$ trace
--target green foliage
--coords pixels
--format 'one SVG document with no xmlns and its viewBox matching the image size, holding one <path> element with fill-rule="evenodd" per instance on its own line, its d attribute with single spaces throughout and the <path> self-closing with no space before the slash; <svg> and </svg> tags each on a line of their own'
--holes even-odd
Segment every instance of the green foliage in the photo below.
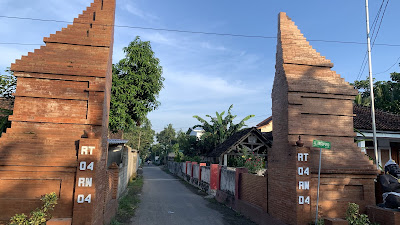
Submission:
<svg viewBox="0 0 400 225">
<path fill-rule="evenodd" d="M 0 75 L 0 98 L 3 98 L 12 100 L 15 97 L 12 95 L 15 91 L 16 87 L 17 79 L 13 74 L 13 72 L 8 69 L 5 71 L 9 73 L 8 75 Z M 6 130 L 11 124 L 8 120 L 9 115 L 12 115 L 13 111 L 12 110 L 4 109 L 0 108 L 0 138 L 2 134 L 2 133 L 6 131 Z"/>
<path fill-rule="evenodd" d="M 349 225 L 372 225 L 376 223 L 371 223 L 367 215 L 359 213 L 359 205 L 358 205 L 355 203 L 349 203 L 348 207 L 346 211 L 346 220 L 348 221 Z"/>
<path fill-rule="evenodd" d="M 255 157 L 250 157 L 246 159 L 245 163 L 245 167 L 248 169 L 249 173 L 256 173 L 262 169 L 264 168 L 264 160 L 263 158 L 258 156 L 253 156 Z"/>
<path fill-rule="evenodd" d="M 0 138 L 3 132 L 5 132 L 8 127 L 10 127 L 11 124 L 9 120 L 8 122 L 8 117 L 10 114 L 11 116 L 13 112 L 12 110 L 2 109 L 0 107 Z"/>
<path fill-rule="evenodd" d="M 12 95 L 15 91 L 16 90 L 17 78 L 14 76 L 12 71 L 8 69 L 4 71 L 10 74 L 6 75 L 0 75 L 0 97 L 2 97 L 8 99 L 14 98 L 14 96 Z"/>
<path fill-rule="evenodd" d="M 157 141 L 159 142 L 161 149 L 161 154 L 165 155 L 164 156 L 168 155 L 169 152 L 174 152 L 174 148 L 176 151 L 177 147 L 179 151 L 179 145 L 175 145 L 177 142 L 176 136 L 176 132 L 172 125 L 173 124 L 168 124 L 161 132 L 156 134 Z"/>
<path fill-rule="evenodd" d="M 233 106 L 232 104 L 228 110 L 227 114 L 224 118 L 225 110 L 221 113 L 216 112 L 216 118 L 206 114 L 206 117 L 210 118 L 210 123 L 204 119 L 196 115 L 192 116 L 202 123 L 194 126 L 193 129 L 198 127 L 203 128 L 205 132 L 200 139 L 201 141 L 199 144 L 200 149 L 202 149 L 202 154 L 206 154 L 215 149 L 218 145 L 222 143 L 231 136 L 246 126 L 244 122 L 255 116 L 253 115 L 248 115 L 238 123 L 234 125 L 233 120 L 238 116 L 230 114 Z"/>
<path fill-rule="evenodd" d="M 31 212 L 29 217 L 24 214 L 18 214 L 14 216 L 10 219 L 10 225 L 39 225 L 46 224 L 46 222 L 51 216 L 50 211 L 54 210 L 54 208 L 57 203 L 57 196 L 53 191 L 52 193 L 42 196 L 40 200 L 43 202 L 43 206 L 40 208 L 38 208 Z"/>
<path fill-rule="evenodd" d="M 155 132 L 152 128 L 151 122 L 146 118 L 143 124 L 139 126 L 134 126 L 130 128 L 128 132 L 124 132 L 124 139 L 128 140 L 127 146 L 128 144 L 131 148 L 139 150 L 139 154 L 142 159 L 143 160 L 144 160 L 150 156 L 150 148 L 152 143 L 154 142 Z"/>
<path fill-rule="evenodd" d="M 318 219 L 316 224 L 315 221 L 310 222 L 309 225 L 324 225 L 324 219 Z"/>
<path fill-rule="evenodd" d="M 121 225 L 123 224 L 117 221 L 119 220 L 117 220 L 114 218 L 113 218 L 110 223 L 110 225 Z"/>
<path fill-rule="evenodd" d="M 176 132 L 172 125 L 173 124 L 168 124 L 167 127 L 164 127 L 164 130 L 163 130 L 159 133 L 156 134 L 157 140 L 159 143 L 165 146 L 171 146 L 176 143 Z"/>
<path fill-rule="evenodd" d="M 119 202 L 118 211 L 116 217 L 111 221 L 110 225 L 114 225 L 125 224 L 129 223 L 130 220 L 133 215 L 134 217 L 135 210 L 137 209 L 140 202 L 140 199 L 138 195 L 140 193 L 143 186 L 143 179 L 142 177 L 138 177 L 134 179 L 128 184 L 128 187 L 127 194 L 120 198 Z"/>
<path fill-rule="evenodd" d="M 125 58 L 120 60 L 118 63 L 113 65 L 113 73 L 111 93 L 110 118 L 109 127 L 111 131 L 116 132 L 120 130 L 128 131 L 133 125 L 140 125 L 144 120 L 148 113 L 156 109 L 160 104 L 157 100 L 158 95 L 163 87 L 162 67 L 160 65 L 159 59 L 155 57 L 149 41 L 142 41 L 138 36 L 131 42 L 128 47 L 123 48 L 125 54 Z"/>
<path fill-rule="evenodd" d="M 237 167 L 235 168 L 241 167 L 245 167 L 246 158 L 243 154 L 243 156 L 240 156 L 228 157 L 228 166 L 231 167 Z"/>
<path fill-rule="evenodd" d="M 189 156 L 185 156 L 183 162 L 187 161 L 196 162 L 200 163 L 201 161 L 201 160 L 200 156 L 191 156 L 193 157 Z"/>
<path fill-rule="evenodd" d="M 178 131 L 177 136 L 177 141 L 179 145 L 179 148 L 183 150 L 184 155 L 191 156 L 199 155 L 200 154 L 200 150 L 198 146 L 198 141 L 196 136 L 192 136 L 190 135 L 191 129 L 190 129 L 185 133 L 181 131 Z"/>
<path fill-rule="evenodd" d="M 265 168 L 265 164 L 264 159 L 263 157 L 258 156 L 252 152 L 248 151 L 244 148 L 241 148 L 240 152 L 244 155 L 240 156 L 234 156 L 231 160 L 232 166 L 235 167 L 245 167 L 247 168 L 249 173 L 253 173 L 255 174 L 262 169 Z"/>
<path fill-rule="evenodd" d="M 150 158 L 155 160 L 155 156 L 160 156 L 163 151 L 163 148 L 160 143 L 156 143 L 158 144 L 153 144 L 150 148 Z"/>
<path fill-rule="evenodd" d="M 384 111 L 400 114 L 400 73 L 394 72 L 390 74 L 391 81 L 374 81 L 373 87 L 374 89 L 375 107 Z M 366 106 L 370 106 L 370 100 L 371 102 L 370 93 L 371 93 L 369 85 L 369 80 L 361 80 L 359 81 L 355 81 L 353 85 L 359 90 L 359 93 L 355 100 L 355 104 Z"/>
<path fill-rule="evenodd" d="M 184 154 L 183 153 L 178 151 L 179 152 L 175 152 L 175 156 L 174 161 L 177 162 L 183 162 L 184 160 Z"/>
</svg>

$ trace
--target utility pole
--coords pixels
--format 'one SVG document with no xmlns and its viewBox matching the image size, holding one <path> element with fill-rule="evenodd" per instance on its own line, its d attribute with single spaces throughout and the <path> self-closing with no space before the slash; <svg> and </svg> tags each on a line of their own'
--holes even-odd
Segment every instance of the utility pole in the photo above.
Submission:
<svg viewBox="0 0 400 225">
<path fill-rule="evenodd" d="M 372 121 L 373 137 L 374 149 L 376 165 L 378 170 L 379 170 L 378 154 L 377 148 L 376 129 L 375 117 L 374 98 L 373 82 L 372 73 L 371 53 L 370 38 L 370 34 L 369 36 L 370 31 L 369 26 L 369 15 L 368 4 L 368 0 L 365 0 L 366 19 L 367 37 L 367 47 L 368 55 L 369 75 L 370 90 L 371 104 L 371 113 Z"/>
</svg>

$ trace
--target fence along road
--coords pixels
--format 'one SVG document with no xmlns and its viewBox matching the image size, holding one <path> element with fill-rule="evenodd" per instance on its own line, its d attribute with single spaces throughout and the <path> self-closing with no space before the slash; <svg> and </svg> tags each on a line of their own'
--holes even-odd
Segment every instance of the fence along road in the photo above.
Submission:
<svg viewBox="0 0 400 225">
<path fill-rule="evenodd" d="M 215 225 L 238 224 L 249 225 L 254 223 L 242 217 L 237 216 L 233 211 L 224 206 L 210 202 L 202 196 L 194 193 L 178 179 L 164 172 L 158 167 L 150 165 L 143 167 L 143 171 L 144 183 L 141 195 L 141 201 L 133 219 L 130 225 L 155 225 L 159 224 L 170 225 Z"/>
</svg>

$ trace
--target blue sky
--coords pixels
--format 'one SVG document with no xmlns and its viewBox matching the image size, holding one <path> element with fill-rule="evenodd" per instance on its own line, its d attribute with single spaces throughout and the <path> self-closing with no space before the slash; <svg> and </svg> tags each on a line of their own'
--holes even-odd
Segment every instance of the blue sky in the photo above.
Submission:
<svg viewBox="0 0 400 225">
<path fill-rule="evenodd" d="M 151 41 L 153 49 L 163 66 L 166 87 L 161 92 L 159 98 L 161 105 L 159 109 L 149 114 L 154 129 L 158 132 L 171 122 L 176 129 L 186 130 L 198 122 L 192 115 L 204 116 L 227 110 L 230 105 L 234 105 L 232 112 L 238 115 L 237 121 L 250 114 L 256 115 L 247 124 L 252 127 L 271 115 L 271 94 L 275 68 L 276 39 L 246 38 L 123 28 L 116 27 L 113 59 L 115 63 L 124 56 L 121 49 L 138 35 L 145 41 Z M 166 0 L 117 0 L 116 25 L 121 25 L 181 30 L 268 36 L 277 37 L 277 16 L 280 11 L 286 11 L 308 40 L 328 40 L 366 42 L 365 9 L 364 0 L 346 0 L 324 1 L 319 0 L 297 1 L 292 0 L 268 1 L 257 0 L 249 1 L 206 0 L 200 1 Z M 13 62 L 42 44 L 42 39 L 66 26 L 66 23 L 46 22 L 0 18 L 0 43 L 14 42 L 34 44 L 38 45 L 0 45 L 0 69 L 3 70 Z M 66 1 L 54 0 L 0 0 L 0 16 L 12 16 L 71 21 L 89 5 L 92 0 L 70 0 Z M 333 69 L 349 82 L 356 80 L 366 51 L 366 45 L 310 41 L 314 48 L 334 63 Z M 400 47 L 376 45 L 372 51 L 373 71 L 377 80 L 388 80 L 390 72 L 399 71 L 398 60 Z M 400 1 L 389 1 L 376 43 L 399 44 L 398 11 L 400 7 Z M 377 0 L 369 0 L 371 24 L 382 2 Z M 360 77 L 364 79 L 368 73 L 367 67 Z M 385 73 L 379 73 L 388 70 L 397 60 L 397 64 Z"/>
</svg>

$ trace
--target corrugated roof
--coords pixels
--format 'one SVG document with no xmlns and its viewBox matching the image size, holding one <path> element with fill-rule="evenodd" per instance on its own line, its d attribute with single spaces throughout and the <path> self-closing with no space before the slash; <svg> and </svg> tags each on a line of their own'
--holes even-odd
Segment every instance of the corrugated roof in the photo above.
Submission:
<svg viewBox="0 0 400 225">
<path fill-rule="evenodd" d="M 126 144 L 128 141 L 129 140 L 119 139 L 108 139 L 108 143 L 111 144 Z"/>
</svg>

